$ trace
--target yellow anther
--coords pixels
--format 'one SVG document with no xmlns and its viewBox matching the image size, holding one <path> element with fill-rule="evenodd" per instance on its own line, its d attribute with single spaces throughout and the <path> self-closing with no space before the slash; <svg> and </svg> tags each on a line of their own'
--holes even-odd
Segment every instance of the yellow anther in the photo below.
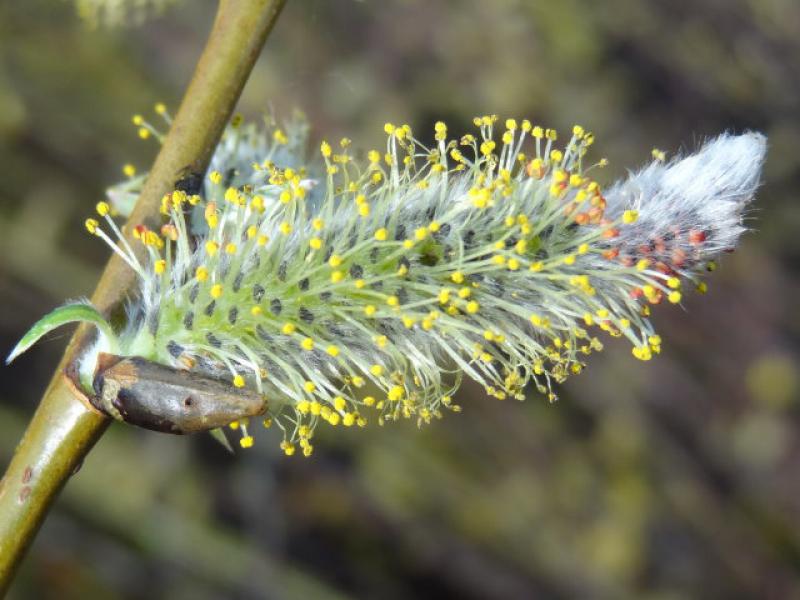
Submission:
<svg viewBox="0 0 800 600">
<path fill-rule="evenodd" d="M 328 263 L 330 267 L 334 268 L 339 267 L 343 263 L 343 259 L 340 255 L 334 254 L 329 258 Z"/>
<path fill-rule="evenodd" d="M 281 330 L 284 335 L 289 335 L 293 334 L 296 330 L 296 326 L 292 323 L 288 322 L 283 325 L 282 330 Z"/>
<path fill-rule="evenodd" d="M 212 298 L 216 299 L 222 296 L 223 292 L 223 286 L 220 284 L 216 284 L 212 286 L 210 290 L 210 294 Z"/>
<path fill-rule="evenodd" d="M 234 387 L 241 388 L 245 386 L 245 381 L 244 377 L 238 374 L 233 378 L 233 383 Z"/>
<path fill-rule="evenodd" d="M 307 337 L 302 340 L 300 345 L 303 350 L 310 351 L 314 349 L 314 341 L 311 337 Z"/>
<path fill-rule="evenodd" d="M 635 223 L 638 219 L 639 213 L 635 210 L 627 210 L 623 212 L 622 221 L 626 224 L 630 224 Z"/>
<path fill-rule="evenodd" d="M 488 140 L 481 143 L 480 148 L 480 152 L 485 156 L 491 155 L 494 150 L 496 146 L 495 141 Z"/>
<path fill-rule="evenodd" d="M 157 260 L 154 264 L 154 269 L 155 273 L 160 275 L 164 273 L 166 269 L 166 261 L 163 259 L 159 259 L 161 260 Z"/>
<path fill-rule="evenodd" d="M 273 134 L 273 139 L 277 144 L 284 145 L 288 143 L 288 138 L 284 132 L 280 129 L 276 129 Z"/>
</svg>

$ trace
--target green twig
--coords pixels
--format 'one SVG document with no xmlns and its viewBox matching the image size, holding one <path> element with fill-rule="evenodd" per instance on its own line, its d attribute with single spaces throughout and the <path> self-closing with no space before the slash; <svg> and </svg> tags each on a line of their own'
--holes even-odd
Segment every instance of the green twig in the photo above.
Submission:
<svg viewBox="0 0 800 600">
<path fill-rule="evenodd" d="M 173 189 L 175 182 L 187 174 L 203 173 L 267 37 L 286 0 L 221 0 L 211 33 L 170 131 L 152 168 L 139 199 L 124 230 L 128 236 L 133 225 L 142 223 L 153 225 L 158 222 L 160 198 Z M 25 551 L 30 544 L 58 493 L 109 424 L 108 418 L 93 410 L 64 371 L 72 366 L 89 337 L 90 328 L 81 325 L 73 338 L 0 483 L 0 595 L 4 594 Z M 120 258 L 112 256 L 92 297 L 92 303 L 106 315 L 119 305 L 134 281 L 134 274 Z"/>
</svg>

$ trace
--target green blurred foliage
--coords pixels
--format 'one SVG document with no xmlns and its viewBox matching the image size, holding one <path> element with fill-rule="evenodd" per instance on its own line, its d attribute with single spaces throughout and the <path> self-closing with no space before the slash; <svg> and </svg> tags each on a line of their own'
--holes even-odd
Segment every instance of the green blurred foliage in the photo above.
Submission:
<svg viewBox="0 0 800 600">
<path fill-rule="evenodd" d="M 655 311 L 666 349 L 653 363 L 634 362 L 624 344 L 611 343 L 552 405 L 534 394 L 524 403 L 490 400 L 472 385 L 460 397 L 465 410 L 421 431 L 409 424 L 322 433 L 313 459 L 279 457 L 276 434 L 262 431 L 253 450 L 230 456 L 206 438 L 173 438 L 114 425 L 70 483 L 35 543 L 10 597 L 15 598 L 646 598 L 800 598 L 800 490 L 796 474 L 800 448 L 800 311 L 800 212 L 795 197 L 800 181 L 800 7 L 795 0 L 607 0 L 603 2 L 526 0 L 290 0 L 241 100 L 241 112 L 254 117 L 272 106 L 281 115 L 301 107 L 316 127 L 315 137 L 347 135 L 364 149 L 381 143 L 383 121 L 408 122 L 420 133 L 445 118 L 454 133 L 468 128 L 472 116 L 491 111 L 565 129 L 576 121 L 597 133 L 597 151 L 610 158 L 607 181 L 645 160 L 654 146 L 675 152 L 723 130 L 761 129 L 771 138 L 764 185 L 751 218 L 752 232 L 711 278 L 709 295 Z M 66 1 L 12 0 L 0 6 L 0 348 L 10 349 L 32 321 L 65 299 L 90 293 L 108 252 L 82 230 L 82 220 L 128 160 L 145 170 L 156 152 L 155 142 L 138 140 L 129 119 L 161 99 L 174 107 L 187 83 L 214 13 L 212 1 L 190 0 L 138 28 L 89 30 Z M 7 461 L 66 341 L 60 333 L 0 372 L 0 456 Z"/>
</svg>

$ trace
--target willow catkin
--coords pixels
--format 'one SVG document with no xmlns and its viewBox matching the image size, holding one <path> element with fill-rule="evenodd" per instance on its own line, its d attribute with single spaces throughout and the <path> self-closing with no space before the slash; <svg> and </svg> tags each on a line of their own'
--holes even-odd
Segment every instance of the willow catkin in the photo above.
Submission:
<svg viewBox="0 0 800 600">
<path fill-rule="evenodd" d="M 265 424 L 276 423 L 283 431 L 283 451 L 311 454 L 314 428 L 321 423 L 348 426 L 410 418 L 421 424 L 459 407 L 451 400 L 464 375 L 480 383 L 491 397 L 524 399 L 528 385 L 555 400 L 554 384 L 582 371 L 587 355 L 603 348 L 602 333 L 629 339 L 634 357 L 646 361 L 661 350 L 661 339 L 648 319 L 652 305 L 680 302 L 687 285 L 705 291 L 701 278 L 719 253 L 733 249 L 743 229 L 743 212 L 758 186 L 766 144 L 761 134 L 723 135 L 705 144 L 697 153 L 667 161 L 657 151 L 653 163 L 603 191 L 586 156 L 595 137 L 577 125 L 562 146 L 555 131 L 508 119 L 499 133 L 495 115 L 475 118 L 477 132 L 450 141 L 445 124 L 437 122 L 431 149 L 415 139 L 409 126 L 386 125 L 386 148 L 358 158 L 347 138 L 334 147 L 323 141 L 319 169 L 303 167 L 304 126 L 258 128 L 235 122 L 227 131 L 214 156 L 209 173 L 163 198 L 164 226 L 158 231 L 136 228 L 137 241 L 146 245 L 148 260 L 140 263 L 119 235 L 106 202 L 97 205 L 105 224 L 89 218 L 88 231 L 102 237 L 138 273 L 139 293 L 130 304 L 128 325 L 113 342 L 120 353 L 192 370 L 261 392 L 270 402 Z M 111 190 L 115 202 L 137 197 L 139 180 L 129 168 L 130 181 Z M 241 420 L 242 447 L 254 440 Z M 94 351 L 85 356 L 84 371 L 94 368 Z"/>
</svg>

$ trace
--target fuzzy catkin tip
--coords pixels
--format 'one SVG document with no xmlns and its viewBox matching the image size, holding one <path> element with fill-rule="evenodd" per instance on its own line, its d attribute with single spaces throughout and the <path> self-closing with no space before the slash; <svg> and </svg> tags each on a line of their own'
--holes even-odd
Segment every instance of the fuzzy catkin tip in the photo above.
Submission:
<svg viewBox="0 0 800 600">
<path fill-rule="evenodd" d="M 120 236 L 110 215 L 114 207 L 102 201 L 97 210 L 118 241 L 112 241 L 96 219 L 86 221 L 89 231 L 103 238 L 139 274 L 140 294 L 130 307 L 129 325 L 119 336 L 122 351 L 226 380 L 234 387 L 248 386 L 271 399 L 264 425 L 276 424 L 283 431 L 283 451 L 310 455 L 316 426 L 361 426 L 406 418 L 424 424 L 458 409 L 452 398 L 464 374 L 480 383 L 491 397 L 523 399 L 529 384 L 554 401 L 554 385 L 584 369 L 586 356 L 603 348 L 602 334 L 629 339 L 635 357 L 646 361 L 661 350 L 661 339 L 648 319 L 652 305 L 680 302 L 688 286 L 705 292 L 703 277 L 720 252 L 733 249 L 742 230 L 743 213 L 758 185 L 766 144 L 761 134 L 723 135 L 705 144 L 698 152 L 666 162 L 659 151 L 654 162 L 604 191 L 593 177 L 596 167 L 586 159 L 595 136 L 576 125 L 562 146 L 555 131 L 508 118 L 500 127 L 494 115 L 475 118 L 476 133 L 449 140 L 445 123 L 436 123 L 433 147 L 422 144 L 407 125 L 386 124 L 386 147 L 357 158 L 348 139 L 320 145 L 321 160 L 306 166 L 302 153 L 308 129 L 301 121 L 262 129 L 234 120 L 216 151 L 209 173 L 163 198 L 164 225 L 158 232 L 139 226 L 135 236 L 147 249 L 148 260 L 141 264 Z M 128 182 L 109 190 L 111 202 L 136 198 L 142 181 L 128 165 Z M 138 116 L 133 120 L 143 137 L 160 134 Z M 244 448 L 253 443 L 245 421 L 236 421 Z"/>
</svg>

